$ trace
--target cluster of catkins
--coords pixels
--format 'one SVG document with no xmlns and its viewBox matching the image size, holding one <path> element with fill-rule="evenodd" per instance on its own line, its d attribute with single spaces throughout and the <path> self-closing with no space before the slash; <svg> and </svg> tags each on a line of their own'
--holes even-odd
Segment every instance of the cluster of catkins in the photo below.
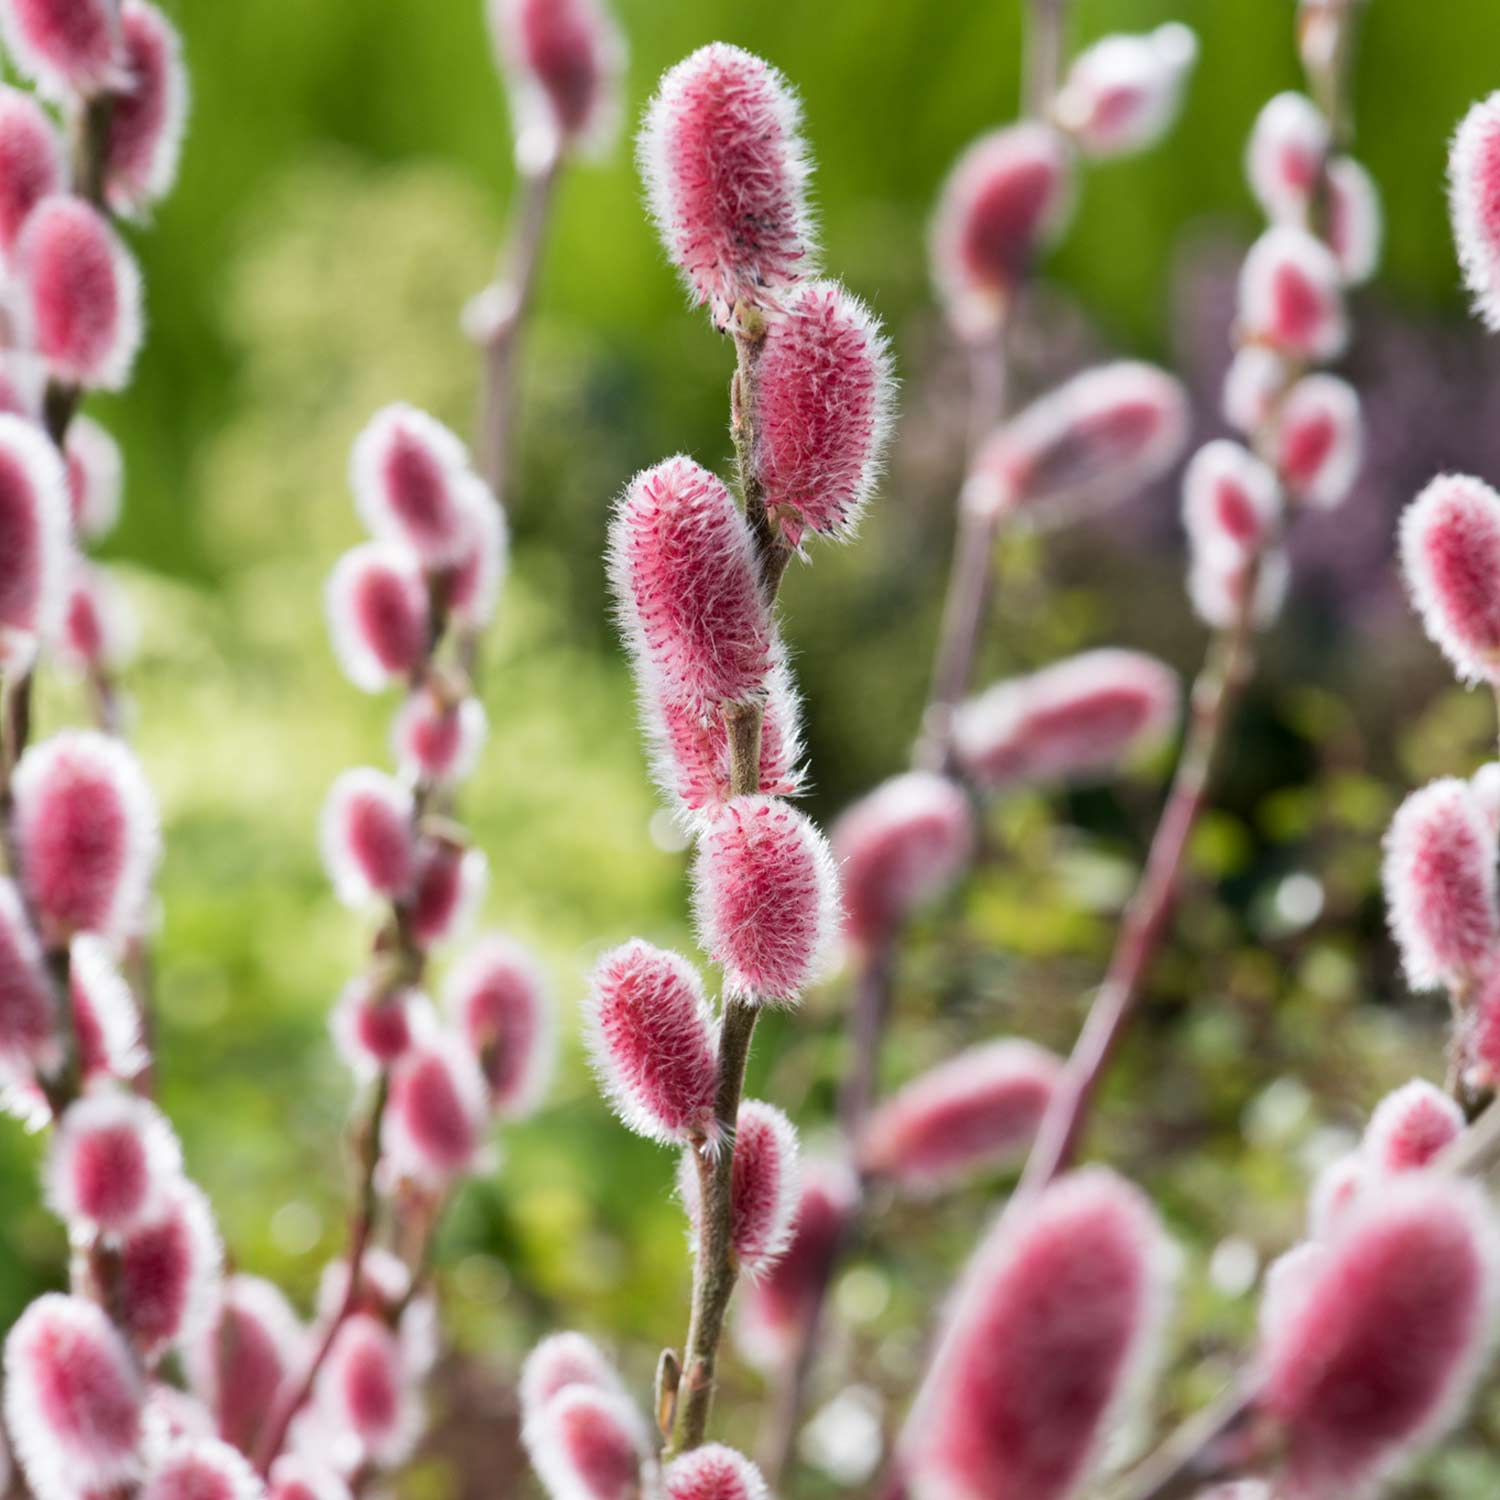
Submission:
<svg viewBox="0 0 1500 1500">
<path fill-rule="evenodd" d="M 767 63 L 733 46 L 711 44 L 668 71 L 647 111 L 637 151 L 662 241 L 693 297 L 740 346 L 733 407 L 743 509 L 717 475 L 680 455 L 637 475 L 619 501 L 610 524 L 609 569 L 658 782 L 695 843 L 694 907 L 703 948 L 723 972 L 723 1009 L 793 1003 L 824 966 L 838 926 L 838 880 L 825 837 L 788 799 L 802 786 L 798 699 L 772 604 L 781 566 L 809 535 L 849 536 L 875 482 L 886 428 L 892 378 L 884 339 L 871 313 L 837 282 L 816 279 L 798 105 L 788 83 Z M 796 1130 L 772 1104 L 746 1099 L 730 1119 L 721 1118 L 720 1036 L 698 972 L 686 958 L 637 939 L 604 955 L 594 971 L 585 1024 L 602 1088 L 632 1130 L 684 1150 L 681 1191 L 690 1221 L 702 1213 L 700 1167 L 732 1152 L 730 1244 L 735 1268 L 756 1279 L 773 1267 L 787 1245 L 802 1182 Z M 654 1466 L 645 1423 L 598 1352 L 578 1334 L 551 1338 L 532 1355 L 522 1385 L 523 1430 L 539 1475 L 559 1500 L 609 1500 L 635 1493 Z M 762 1496 L 765 1487 L 749 1460 L 714 1444 L 677 1456 L 659 1477 L 675 1500 Z"/>
</svg>

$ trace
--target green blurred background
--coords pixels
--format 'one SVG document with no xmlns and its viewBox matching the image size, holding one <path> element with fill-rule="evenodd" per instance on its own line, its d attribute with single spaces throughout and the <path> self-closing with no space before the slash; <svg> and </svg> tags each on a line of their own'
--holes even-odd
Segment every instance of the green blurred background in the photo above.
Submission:
<svg viewBox="0 0 1500 1500">
<path fill-rule="evenodd" d="M 303 1299 L 341 1239 L 348 1081 L 326 1041 L 326 1011 L 371 934 L 334 903 L 316 859 L 314 823 L 325 788 L 345 764 L 385 762 L 389 701 L 364 699 L 337 676 L 322 624 L 320 586 L 334 557 L 358 535 L 342 472 L 351 439 L 376 405 L 406 398 L 469 430 L 477 362 L 456 328 L 460 307 L 490 274 L 511 195 L 510 128 L 478 1 L 163 0 L 184 33 L 195 99 L 179 188 L 135 242 L 147 277 L 149 339 L 131 390 L 96 407 L 127 453 L 126 518 L 107 546 L 143 618 L 133 729 L 168 821 L 159 958 L 162 1090 L 240 1266 L 275 1276 Z M 1440 1066 L 1441 1013 L 1401 990 L 1375 890 L 1380 831 L 1407 786 L 1484 758 L 1493 710 L 1453 689 L 1390 586 L 1390 518 L 1429 468 L 1500 460 L 1500 366 L 1462 312 L 1443 199 L 1444 142 L 1470 100 L 1500 85 L 1500 25 L 1492 0 L 1371 0 L 1357 66 L 1358 151 L 1382 187 L 1389 227 L 1383 273 L 1357 300 L 1352 372 L 1378 394 L 1378 455 L 1347 516 L 1315 546 L 1236 730 L 1217 805 L 1193 847 L 1194 881 L 1094 1144 L 1152 1188 L 1185 1245 L 1189 1291 L 1169 1402 L 1208 1393 L 1252 1324 L 1254 1268 L 1297 1235 L 1305 1181 L 1388 1085 Z M 669 1158 L 609 1119 L 579 1059 L 572 1020 L 584 972 L 602 946 L 636 933 L 689 948 L 682 855 L 659 838 L 599 565 L 607 505 L 631 472 L 675 450 L 723 465 L 730 352 L 685 301 L 643 216 L 627 141 L 605 162 L 566 173 L 526 349 L 513 567 L 485 682 L 492 742 L 464 806 L 492 868 L 486 920 L 536 944 L 553 976 L 569 1045 L 548 1107 L 507 1137 L 500 1173 L 465 1189 L 440 1245 L 449 1320 L 462 1345 L 506 1365 L 557 1320 L 599 1332 L 643 1383 L 661 1343 L 681 1336 L 688 1262 Z M 663 68 L 705 40 L 730 39 L 775 60 L 803 92 L 827 264 L 886 319 L 904 380 L 905 417 L 890 476 L 856 546 L 819 549 L 783 592 L 808 708 L 817 815 L 826 818 L 905 759 L 923 689 L 947 555 L 962 376 L 930 307 L 923 247 L 935 186 L 968 138 L 1014 115 L 1022 24 L 1018 0 L 933 4 L 918 0 L 622 0 L 632 118 Z M 1225 340 L 1227 269 L 1258 226 L 1239 168 L 1244 137 L 1263 99 L 1298 82 L 1290 0 L 1075 0 L 1073 39 L 1181 18 L 1198 30 L 1202 53 L 1180 127 L 1149 155 L 1092 168 L 1021 352 L 1023 383 L 1111 350 L 1177 362 L 1192 376 L 1208 431 Z M 891 1083 L 973 1039 L 1015 1030 L 1067 1047 L 1149 832 L 1166 764 L 1157 762 L 1107 790 L 1012 799 L 991 812 L 990 858 L 951 910 L 933 916 L 903 964 Z M 1143 645 L 1191 672 L 1203 642 L 1182 596 L 1173 493 L 1166 488 L 1104 523 L 1009 548 L 987 675 L 1104 642 Z M 862 1399 L 894 1415 L 915 1367 L 926 1317 L 1001 1183 L 947 1201 L 890 1209 L 842 1284 L 832 1344 L 858 1373 Z M 760 1036 L 751 1087 L 789 1108 L 817 1141 L 841 1066 L 837 980 Z M 31 1142 L 1 1134 L 0 1325 L 59 1273 L 60 1230 L 34 1203 Z M 1486 1493 L 1485 1414 L 1410 1493 Z M 735 1365 L 724 1431 L 748 1441 L 759 1385 Z M 65 687 L 43 696 L 43 730 L 76 711 Z M 417 1480 L 445 1496 L 458 1482 L 436 1463 Z M 818 1401 L 843 1388 L 832 1359 Z"/>
</svg>

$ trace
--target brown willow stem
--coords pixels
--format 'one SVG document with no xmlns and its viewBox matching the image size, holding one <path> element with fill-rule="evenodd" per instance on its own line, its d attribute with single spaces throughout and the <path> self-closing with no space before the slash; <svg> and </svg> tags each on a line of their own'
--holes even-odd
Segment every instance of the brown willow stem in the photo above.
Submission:
<svg viewBox="0 0 1500 1500">
<path fill-rule="evenodd" d="M 1065 0 L 1031 0 L 1028 23 L 1027 60 L 1024 89 L 1027 113 L 1033 118 L 1042 119 L 1049 113 L 1061 79 L 1066 11 Z"/>
<path fill-rule="evenodd" d="M 867 1115 L 877 1091 L 880 1050 L 890 1013 L 894 975 L 894 942 L 887 940 L 860 956 L 849 1023 L 850 1055 L 838 1105 L 843 1136 L 851 1151 L 857 1147 Z"/>
<path fill-rule="evenodd" d="M 1016 1197 L 1021 1200 L 1043 1188 L 1068 1167 L 1075 1154 L 1095 1092 L 1136 1009 L 1141 989 L 1163 934 L 1178 891 L 1186 846 L 1205 803 L 1211 774 L 1235 705 L 1252 669 L 1251 628 L 1259 569 L 1251 568 L 1233 624 L 1215 636 L 1192 689 L 1188 733 L 1139 882 L 1124 915 L 1108 967 L 1030 1152 Z"/>
<path fill-rule="evenodd" d="M 497 301 L 492 320 L 483 329 L 484 375 L 477 440 L 478 469 L 499 503 L 504 501 L 516 404 L 517 360 L 521 336 L 533 299 L 562 159 L 554 146 L 538 164 L 519 163 L 519 202 L 509 242 L 502 254 L 500 272 L 487 294 Z"/>
</svg>

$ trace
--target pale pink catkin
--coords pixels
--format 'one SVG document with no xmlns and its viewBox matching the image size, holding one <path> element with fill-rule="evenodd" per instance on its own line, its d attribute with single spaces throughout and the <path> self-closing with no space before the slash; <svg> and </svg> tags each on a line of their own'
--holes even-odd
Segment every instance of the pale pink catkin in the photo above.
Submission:
<svg viewBox="0 0 1500 1500">
<path fill-rule="evenodd" d="M 1449 157 L 1449 204 L 1454 234 L 1464 278 L 1477 313 L 1492 330 L 1500 330 L 1500 91 L 1472 106 L 1454 136 Z"/>
</svg>

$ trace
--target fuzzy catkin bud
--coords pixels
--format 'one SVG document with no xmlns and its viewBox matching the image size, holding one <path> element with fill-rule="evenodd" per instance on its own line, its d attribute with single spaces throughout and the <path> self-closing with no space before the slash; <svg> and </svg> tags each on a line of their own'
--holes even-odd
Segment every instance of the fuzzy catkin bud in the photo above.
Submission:
<svg viewBox="0 0 1500 1500">
<path fill-rule="evenodd" d="M 678 1457 L 667 1466 L 662 1478 L 668 1500 L 767 1500 L 768 1490 L 764 1479 L 756 1465 L 737 1451 L 722 1444 L 708 1443 Z"/>
<path fill-rule="evenodd" d="M 1350 491 L 1359 472 L 1363 451 L 1363 425 L 1359 397 L 1350 383 L 1329 374 L 1313 374 L 1293 384 L 1276 412 L 1272 452 L 1277 470 L 1292 495 L 1323 510 L 1339 505 Z"/>
<path fill-rule="evenodd" d="M 430 1002 L 417 990 L 399 990 L 393 994 L 384 994 L 363 975 L 350 981 L 341 993 L 330 1016 L 330 1029 L 341 1057 L 359 1076 L 371 1077 L 403 1056 L 418 1038 L 428 1033 L 432 1025 Z"/>
<path fill-rule="evenodd" d="M 775 307 L 779 292 L 812 272 L 813 245 L 805 188 L 809 171 L 800 134 L 800 106 L 787 80 L 770 64 L 735 46 L 715 42 L 696 51 L 665 74 L 647 110 L 637 144 L 637 164 L 647 188 L 651 211 L 668 256 L 681 272 L 695 301 L 708 304 L 717 327 L 725 327 L 738 300 Z"/>
<path fill-rule="evenodd" d="M 60 632 L 53 643 L 59 664 L 82 675 L 123 665 L 132 655 L 135 641 L 134 618 L 111 573 L 75 557 Z"/>
<path fill-rule="evenodd" d="M 547 1336 L 528 1355 L 521 1369 L 518 1387 L 519 1403 L 523 1424 L 538 1415 L 552 1399 L 569 1387 L 580 1385 L 624 1395 L 623 1387 L 613 1366 L 594 1342 L 581 1333 L 568 1331 Z"/>
<path fill-rule="evenodd" d="M 506 573 L 509 539 L 505 513 L 485 482 L 471 475 L 463 490 L 460 509 L 465 542 L 450 580 L 448 602 L 450 615 L 455 623 L 475 633 L 484 629 L 493 618 Z"/>
<path fill-rule="evenodd" d="M 684 958 L 636 939 L 606 954 L 594 971 L 586 1012 L 587 1042 L 602 1091 L 631 1130 L 666 1144 L 685 1144 L 699 1137 L 716 1142 L 719 1130 L 713 1114 L 718 1072 L 717 1048 L 699 975 Z"/>
<path fill-rule="evenodd" d="M 1026 677 L 998 683 L 957 709 L 953 726 L 954 751 L 965 774 L 979 788 L 991 792 L 1034 782 L 1091 780 L 1110 773 L 1171 733 L 1179 716 L 1181 692 L 1176 673 L 1154 657 L 1121 649 L 1100 649 L 1061 661 Z"/>
<path fill-rule="evenodd" d="M 1301 220 L 1310 204 L 1331 143 L 1327 121 L 1309 98 L 1299 93 L 1286 92 L 1269 99 L 1258 115 L 1250 135 L 1246 156 L 1246 174 L 1253 192 L 1269 218 L 1275 221 Z"/>
<path fill-rule="evenodd" d="M 0 576 L 0 638 L 14 632 L 26 637 L 51 635 L 57 630 L 64 609 L 70 564 L 69 513 L 66 476 L 55 451 L 45 434 L 18 415 L 0 414 L 0 554 L 6 561 Z M 0 660 L 5 655 L 4 641 L 0 639 Z"/>
<path fill-rule="evenodd" d="M 316 1413 L 331 1431 L 354 1438 L 359 1446 L 359 1462 L 389 1467 L 405 1460 L 421 1431 L 421 1408 L 403 1365 L 401 1351 L 395 1334 L 379 1319 L 362 1312 L 347 1319 L 338 1330 L 318 1379 L 314 1397 Z"/>
<path fill-rule="evenodd" d="M 1500 681 L 1500 495 L 1477 478 L 1449 474 L 1434 478 L 1402 515 L 1399 536 L 1401 561 L 1406 583 L 1428 635 L 1446 655 L 1462 679 Z"/>
<path fill-rule="evenodd" d="M 1293 359 L 1322 363 L 1337 357 L 1346 345 L 1347 327 L 1339 268 L 1330 250 L 1306 230 L 1290 225 L 1280 225 L 1267 230 L 1249 250 L 1241 272 L 1238 295 L 1238 317 L 1243 335 Z"/>
<path fill-rule="evenodd" d="M 0 251 L 9 256 L 27 217 L 39 201 L 61 190 L 64 178 L 62 148 L 51 118 L 32 96 L 8 85 L 0 87 Z"/>
<path fill-rule="evenodd" d="M 1265 1327 L 1261 1357 L 1263 1403 L 1285 1428 L 1283 1491 L 1294 1498 L 1342 1495 L 1365 1489 L 1407 1453 L 1434 1441 L 1456 1421 L 1473 1388 L 1491 1343 L 1500 1279 L 1500 1246 L 1491 1214 L 1475 1186 L 1430 1174 L 1412 1174 L 1384 1186 L 1353 1209 L 1327 1246 L 1298 1275 L 1298 1284 Z"/>
<path fill-rule="evenodd" d="M 36 82 L 50 97 L 61 98 L 75 91 L 89 96 L 118 81 L 119 63 L 114 13 L 108 0 L 4 0 L 0 5 L 0 29 L 5 47 L 21 71 Z"/>
<path fill-rule="evenodd" d="M 136 213 L 166 197 L 175 182 L 188 109 L 188 84 L 179 34 L 163 13 L 146 0 L 125 0 L 119 13 L 128 85 L 114 95 L 104 156 L 105 190 L 110 207 L 117 213 Z"/>
<path fill-rule="evenodd" d="M 142 339 L 141 280 L 136 262 L 101 213 L 81 198 L 56 194 L 41 201 L 27 219 L 16 245 L 19 320 L 27 345 L 43 358 L 56 379 L 85 387 L 119 390 L 127 381 Z"/>
<path fill-rule="evenodd" d="M 1076 56 L 1054 106 L 1054 117 L 1088 157 L 1112 157 L 1145 150 L 1160 140 L 1176 118 L 1187 79 L 1198 54 L 1195 34 L 1181 23 L 1168 23 L 1145 35 L 1109 35 Z"/>
<path fill-rule="evenodd" d="M 1345 284 L 1351 286 L 1368 282 L 1379 264 L 1383 232 L 1382 210 L 1378 191 L 1368 171 L 1353 158 L 1339 157 L 1330 162 L 1327 175 L 1328 193 L 1328 215 L 1327 238 Z"/>
<path fill-rule="evenodd" d="M 1036 401 L 994 432 L 979 451 L 965 492 L 964 503 L 977 513 L 998 518 L 1017 510 L 1076 510 L 1121 500 L 1163 474 L 1181 454 L 1188 432 L 1188 403 L 1182 384 L 1156 367 L 1123 360 L 1083 372 Z"/>
<path fill-rule="evenodd" d="M 1290 578 L 1290 563 L 1284 548 L 1271 548 L 1257 559 L 1232 560 L 1209 551 L 1192 556 L 1188 577 L 1188 595 L 1196 613 L 1210 629 L 1225 631 L 1235 629 L 1243 611 L 1251 626 L 1260 630 L 1274 621 L 1284 601 Z"/>
<path fill-rule="evenodd" d="M 1361 1147 L 1372 1165 L 1385 1172 L 1406 1172 L 1428 1166 L 1466 1128 L 1462 1107 L 1449 1095 L 1424 1079 L 1415 1079 L 1385 1097 L 1372 1113 Z"/>
<path fill-rule="evenodd" d="M 350 681 L 364 692 L 379 692 L 396 680 L 417 674 L 426 660 L 428 639 L 428 591 L 417 556 L 399 546 L 374 542 L 357 546 L 339 559 L 329 577 L 325 593 L 325 608 L 330 634 L 339 664 Z"/>
<path fill-rule="evenodd" d="M 0 877 L 0 1085 L 23 1081 L 39 1070 L 52 1068 L 57 1060 L 59 1048 L 55 1035 L 56 1008 L 40 945 L 27 919 L 19 890 L 11 879 Z"/>
<path fill-rule="evenodd" d="M 552 1500 L 635 1500 L 642 1491 L 642 1469 L 649 1455 L 645 1425 L 631 1401 L 615 1392 L 575 1383 L 562 1390 L 526 1423 L 522 1433 L 534 1468 Z"/>
<path fill-rule="evenodd" d="M 1015 1500 L 1059 1500 L 1073 1493 L 1095 1464 L 1102 1439 L 1116 1424 L 1153 1360 L 1169 1300 L 1170 1250 L 1154 1210 L 1138 1191 L 1106 1171 L 1092 1168 L 1055 1182 L 1015 1222 L 1001 1221 L 971 1262 L 907 1432 L 905 1467 L 919 1496 L 1000 1496 Z"/>
<path fill-rule="evenodd" d="M 636 661 L 641 687 L 660 692 L 666 700 L 710 715 L 723 704 L 754 699 L 763 693 L 773 659 L 771 618 L 763 596 L 749 528 L 723 483 L 686 457 L 676 456 L 636 476 L 618 504 L 609 529 L 610 576 L 624 635 Z"/>
<path fill-rule="evenodd" d="M 1247 345 L 1237 350 L 1226 373 L 1220 408 L 1226 422 L 1240 434 L 1255 435 L 1269 424 L 1290 378 L 1287 362 L 1272 350 L 1256 345 Z"/>
<path fill-rule="evenodd" d="M 426 951 L 461 937 L 468 928 L 488 886 L 488 860 L 482 851 L 442 840 L 426 840 L 420 845 L 415 858 L 412 891 L 406 913 L 409 935 L 416 946 Z"/>
<path fill-rule="evenodd" d="M 727 994 L 755 1003 L 794 1000 L 820 970 L 836 928 L 839 899 L 837 874 L 825 837 L 806 816 L 774 797 L 735 797 L 703 830 L 694 867 L 694 908 L 702 946 L 724 968 Z"/>
<path fill-rule="evenodd" d="M 1012 1164 L 1028 1148 L 1055 1091 L 1062 1067 L 1054 1055 L 1025 1041 L 1005 1039 L 971 1048 L 923 1073 L 875 1109 L 867 1121 L 859 1145 L 860 1167 L 866 1174 L 888 1178 L 909 1191 L 923 1193 L 952 1185 L 977 1171 Z"/>
<path fill-rule="evenodd" d="M 16 841 L 20 852 L 23 884 L 48 933 L 47 939 L 88 931 L 115 940 L 138 928 L 144 917 L 149 886 L 159 854 L 160 836 L 154 799 L 136 756 L 117 740 L 93 731 L 68 731 L 28 748 L 17 765 L 14 778 Z"/>
<path fill-rule="evenodd" d="M 534 958 L 521 945 L 502 935 L 489 935 L 467 949 L 447 976 L 443 998 L 449 1017 L 467 1041 L 486 1079 L 491 1110 L 503 1118 L 519 1118 L 534 1109 L 545 1091 L 552 1069 L 556 1047 L 553 1014 L 544 977 Z"/>
<path fill-rule="evenodd" d="M 119 516 L 123 492 L 123 461 L 118 444 L 109 432 L 86 414 L 78 413 L 70 422 L 65 442 L 68 495 L 74 529 L 79 536 L 89 540 L 97 540 L 112 530 Z"/>
<path fill-rule="evenodd" d="M 352 1493 L 346 1481 L 330 1467 L 305 1453 L 283 1454 L 272 1466 L 268 1476 L 267 1500 L 352 1500 Z"/>
<path fill-rule="evenodd" d="M 1183 481 L 1183 522 L 1195 555 L 1213 554 L 1227 565 L 1240 564 L 1261 551 L 1276 531 L 1282 515 L 1282 495 L 1276 476 L 1269 467 L 1238 443 L 1220 438 L 1201 447 L 1187 466 Z"/>
<path fill-rule="evenodd" d="M 472 773 L 489 731 L 485 711 L 478 698 L 466 697 L 454 705 L 443 701 L 429 685 L 412 691 L 393 720 L 391 733 L 393 753 L 403 776 L 413 782 L 424 781 L 441 786 L 463 780 Z"/>
<path fill-rule="evenodd" d="M 321 814 L 320 839 L 323 861 L 341 903 L 357 908 L 377 900 L 401 898 L 410 889 L 415 873 L 412 795 L 400 782 L 372 768 L 355 768 L 341 773 L 331 788 Z"/>
<path fill-rule="evenodd" d="M 842 877 L 846 934 L 861 946 L 874 946 L 890 939 L 918 906 L 938 896 L 958 878 L 969 861 L 975 835 L 968 800 L 950 780 L 925 772 L 913 772 L 890 779 L 842 814 L 832 831 L 832 850 Z"/>
<path fill-rule="evenodd" d="M 960 157 L 943 185 L 930 232 L 930 256 L 935 287 L 951 325 L 962 338 L 977 340 L 993 337 L 1040 249 L 1060 235 L 1072 205 L 1072 171 L 1068 144 L 1058 132 L 1042 124 L 1024 123 L 988 133 L 971 144 Z"/>
<path fill-rule="evenodd" d="M 1462 985 L 1477 975 L 1500 937 L 1500 913 L 1497 909 L 1496 835 L 1467 782 L 1448 777 L 1432 783 L 1407 797 L 1393 819 L 1385 839 L 1384 883 L 1390 926 L 1401 953 L 1409 985 L 1418 990 Z"/>
<path fill-rule="evenodd" d="M 253 1452 L 263 1428 L 287 1386 L 305 1367 L 307 1335 L 281 1291 L 268 1281 L 239 1273 L 224 1282 L 216 1314 L 188 1343 L 184 1353 L 191 1389 L 214 1414 L 219 1435 L 245 1453 Z"/>
<path fill-rule="evenodd" d="M 758 1277 L 742 1289 L 735 1335 L 748 1359 L 766 1369 L 779 1365 L 794 1346 L 825 1286 L 859 1196 L 858 1183 L 850 1169 L 841 1162 L 818 1160 L 804 1164 L 801 1190 L 793 1218 L 791 1238 L 782 1254 Z"/>
<path fill-rule="evenodd" d="M 800 1156 L 796 1129 L 784 1113 L 763 1101 L 745 1100 L 740 1107 L 735 1131 L 731 1195 L 732 1208 L 731 1241 L 742 1271 L 753 1277 L 766 1273 L 784 1253 L 791 1239 L 801 1188 Z M 678 1176 L 679 1190 L 688 1216 L 696 1231 L 700 1210 L 700 1187 L 693 1153 L 683 1153 Z M 696 1253 L 696 1232 L 692 1241 Z"/>
<path fill-rule="evenodd" d="M 1449 159 L 1449 207 L 1461 268 L 1478 316 L 1493 330 L 1500 330 L 1500 91 L 1471 107 L 1453 138 Z"/>
<path fill-rule="evenodd" d="M 519 148 L 530 131 L 544 132 L 548 138 L 596 149 L 609 142 L 619 111 L 618 89 L 625 59 L 624 43 L 611 17 L 597 0 L 491 0 L 488 9 L 491 28 L 511 98 L 512 115 Z"/>
<path fill-rule="evenodd" d="M 243 1455 L 227 1443 L 215 1439 L 190 1437 L 171 1442 L 150 1457 L 139 1493 L 142 1500 L 262 1500 L 264 1490 L 260 1480 Z"/>
<path fill-rule="evenodd" d="M 844 537 L 852 530 L 875 485 L 889 431 L 894 382 L 888 343 L 870 309 L 835 282 L 817 282 L 796 289 L 787 299 L 785 314 L 772 322 L 764 340 L 755 376 L 754 467 L 763 488 L 767 518 L 791 546 L 799 546 L 804 530 Z"/>
<path fill-rule="evenodd" d="M 172 1345 L 196 1337 L 213 1313 L 222 1262 L 222 1249 L 210 1206 L 200 1190 L 181 1178 L 167 1189 L 164 1205 L 155 1216 L 131 1230 L 120 1245 L 117 1301 L 121 1324 L 142 1358 L 152 1363 Z"/>
<path fill-rule="evenodd" d="M 165 1118 L 146 1100 L 127 1094 L 99 1093 L 74 1101 L 63 1113 L 51 1143 L 44 1175 L 48 1205 L 69 1227 L 96 1233 L 116 1234 L 130 1229 L 159 1208 L 166 1189 L 177 1179 L 181 1168 L 180 1147 Z"/>
<path fill-rule="evenodd" d="M 145 1390 L 126 1343 L 100 1307 L 79 1297 L 48 1293 L 32 1302 L 10 1331 L 5 1344 L 5 1420 L 32 1493 L 40 1500 L 56 1500 L 130 1481 L 135 1476 Z"/>
<path fill-rule="evenodd" d="M 486 1090 L 478 1066 L 461 1039 L 449 1033 L 438 1033 L 408 1051 L 393 1068 L 385 1126 L 384 1146 L 394 1172 L 426 1183 L 443 1184 L 474 1168 L 482 1144 L 486 1113 Z"/>
<path fill-rule="evenodd" d="M 1366 1189 L 1370 1179 L 1369 1163 L 1362 1152 L 1350 1152 L 1325 1166 L 1314 1181 L 1308 1204 L 1308 1233 L 1310 1238 L 1321 1241 L 1329 1239 Z"/>
<path fill-rule="evenodd" d="M 425 412 L 404 403 L 378 410 L 358 436 L 351 451 L 349 478 L 359 516 L 376 538 L 410 549 L 427 568 L 440 568 L 459 563 L 465 548 L 463 501 L 468 475 L 468 454 L 462 442 L 452 432 Z"/>
<path fill-rule="evenodd" d="M 70 944 L 70 988 L 80 1073 L 86 1083 L 107 1076 L 123 1082 L 132 1080 L 148 1060 L 140 1032 L 140 1015 L 132 990 L 113 960 L 110 945 L 100 938 L 80 934 Z"/>
</svg>

